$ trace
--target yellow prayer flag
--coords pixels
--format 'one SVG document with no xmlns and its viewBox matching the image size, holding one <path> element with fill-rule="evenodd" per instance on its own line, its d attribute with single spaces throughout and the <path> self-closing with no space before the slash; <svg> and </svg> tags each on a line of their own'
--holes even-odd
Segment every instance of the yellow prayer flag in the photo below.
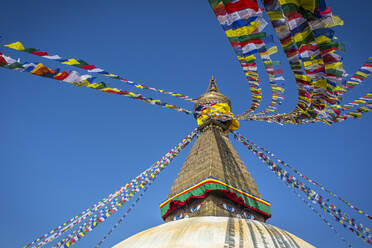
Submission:
<svg viewBox="0 0 372 248">
<path fill-rule="evenodd" d="M 366 107 L 360 107 L 359 109 L 362 111 L 367 112 L 371 111 L 372 110 Z"/>
<path fill-rule="evenodd" d="M 67 60 L 69 61 L 62 62 L 62 64 L 73 65 L 81 64 L 77 61 L 77 60 L 72 58 L 72 59 Z"/>
<path fill-rule="evenodd" d="M 327 84 L 328 86 L 327 80 L 323 79 L 313 82 L 313 85 L 319 88 L 327 89 Z"/>
<path fill-rule="evenodd" d="M 281 5 L 288 4 L 294 4 L 298 7 L 302 7 L 307 10 L 311 12 L 312 13 L 314 13 L 316 5 L 316 0 L 279 0 L 279 2 Z"/>
<path fill-rule="evenodd" d="M 312 82 L 312 80 L 310 76 L 306 75 L 305 75 L 294 73 L 296 79 L 298 79 L 308 82 Z"/>
<path fill-rule="evenodd" d="M 118 75 L 112 74 L 104 74 L 104 76 L 111 77 L 120 77 Z"/>
<path fill-rule="evenodd" d="M 328 121 L 324 120 L 322 121 L 325 122 L 329 127 L 331 125 Z"/>
<path fill-rule="evenodd" d="M 343 64 L 340 62 L 336 63 L 328 64 L 325 65 L 326 70 L 331 69 L 337 69 L 342 70 L 343 68 Z"/>
<path fill-rule="evenodd" d="M 341 91 L 346 92 L 347 90 L 342 86 L 337 86 L 332 90 L 337 91 Z"/>
<path fill-rule="evenodd" d="M 369 76 L 369 74 L 364 73 L 360 71 L 358 71 L 357 70 L 356 75 L 361 76 L 365 78 Z"/>
<path fill-rule="evenodd" d="M 329 28 L 337 26 L 342 26 L 344 25 L 344 21 L 339 17 L 337 16 L 334 16 L 330 17 L 331 22 L 325 25 L 327 26 L 324 27 Z"/>
<path fill-rule="evenodd" d="M 84 87 L 89 87 L 91 84 L 86 80 L 85 80 L 81 82 L 71 82 L 71 84 L 72 84 L 79 87 L 86 86 Z"/>
<path fill-rule="evenodd" d="M 309 28 L 307 28 L 307 30 L 301 33 L 299 33 L 294 36 L 294 41 L 297 42 L 295 43 L 300 42 L 304 40 L 310 35 L 312 34 L 312 30 Z"/>
<path fill-rule="evenodd" d="M 248 26 L 244 26 L 234 30 L 229 30 L 225 31 L 227 37 L 237 37 L 252 34 L 261 24 L 258 22 L 253 22 L 249 23 L 252 25 Z"/>
<path fill-rule="evenodd" d="M 97 83 L 91 83 L 93 84 L 90 83 L 86 80 L 82 81 L 85 82 L 89 83 L 85 85 L 83 85 L 89 88 L 91 88 L 95 89 L 101 86 L 101 84 Z"/>
<path fill-rule="evenodd" d="M 260 56 L 269 56 L 274 54 L 278 52 L 278 47 L 276 46 L 274 46 L 270 48 L 266 51 L 264 52 L 259 53 L 262 55 Z"/>
<path fill-rule="evenodd" d="M 53 71 L 47 67 L 45 66 L 41 63 L 37 65 L 31 72 L 32 74 L 42 76 L 49 73 L 53 73 Z"/>
<path fill-rule="evenodd" d="M 286 91 L 283 89 L 285 88 L 283 88 L 276 86 L 272 86 L 272 89 L 278 90 L 282 92 Z"/>
<path fill-rule="evenodd" d="M 322 35 L 323 36 L 316 37 L 315 39 L 318 44 L 329 43 L 332 41 L 331 39 L 326 36 Z"/>
<path fill-rule="evenodd" d="M 310 103 L 311 99 L 307 98 L 308 97 L 299 96 L 298 98 L 308 103 Z M 302 110 L 302 109 L 301 108 L 301 110 Z"/>
<path fill-rule="evenodd" d="M 249 55 L 251 56 L 244 57 L 238 56 L 238 59 L 241 61 L 247 61 L 256 60 L 256 57 L 253 55 Z"/>
<path fill-rule="evenodd" d="M 359 119 L 362 118 L 362 113 L 356 112 L 352 112 L 348 113 Z"/>
<path fill-rule="evenodd" d="M 307 67 L 313 65 L 323 65 L 324 63 L 325 62 L 321 59 L 313 59 L 315 60 L 306 61 L 304 62 L 304 66 Z"/>
<path fill-rule="evenodd" d="M 283 15 L 281 11 L 268 11 L 267 13 L 271 21 L 284 19 Z"/>
<path fill-rule="evenodd" d="M 17 42 L 6 45 L 4 45 L 4 46 L 17 50 L 22 51 L 26 50 L 25 49 L 22 43 L 18 41 Z"/>
</svg>

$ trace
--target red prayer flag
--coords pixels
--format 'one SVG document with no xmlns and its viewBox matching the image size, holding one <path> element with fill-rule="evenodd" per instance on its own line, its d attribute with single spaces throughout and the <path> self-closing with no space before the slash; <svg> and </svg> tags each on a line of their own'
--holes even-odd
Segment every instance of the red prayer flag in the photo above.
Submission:
<svg viewBox="0 0 372 248">
<path fill-rule="evenodd" d="M 8 64 L 7 61 L 2 57 L 4 56 L 0 56 L 0 65 L 7 65 Z M 2 55 L 1 53 L 0 55 Z"/>
<path fill-rule="evenodd" d="M 219 4 L 213 8 L 213 10 L 216 16 L 218 16 L 225 15 L 226 13 L 225 6 L 223 4 Z"/>
<path fill-rule="evenodd" d="M 259 9 L 258 5 L 256 1 L 248 0 L 239 0 L 235 2 L 230 2 L 226 4 L 226 10 L 229 14 L 235 12 L 246 9 L 253 9 L 254 11 L 258 11 Z"/>
<path fill-rule="evenodd" d="M 331 9 L 329 6 L 328 8 L 321 12 L 319 13 L 323 15 L 327 15 L 331 14 Z"/>
<path fill-rule="evenodd" d="M 285 15 L 288 19 L 288 21 L 289 21 L 299 18 L 303 18 L 303 17 L 299 12 L 295 11 L 291 12 L 285 13 Z"/>
<path fill-rule="evenodd" d="M 69 76 L 69 73 L 65 72 L 62 72 L 62 73 L 55 76 L 54 79 L 62 81 Z"/>
<path fill-rule="evenodd" d="M 32 54 L 39 56 L 46 56 L 49 54 L 46 52 L 32 52 Z"/>
<path fill-rule="evenodd" d="M 300 47 L 300 49 L 299 49 L 301 53 L 305 52 L 306 51 L 314 51 L 318 50 L 318 46 L 316 44 L 312 43 L 311 44 L 307 44 Z"/>
<path fill-rule="evenodd" d="M 88 65 L 80 67 L 80 68 L 87 70 L 91 70 L 96 68 L 96 66 L 92 65 Z"/>
</svg>

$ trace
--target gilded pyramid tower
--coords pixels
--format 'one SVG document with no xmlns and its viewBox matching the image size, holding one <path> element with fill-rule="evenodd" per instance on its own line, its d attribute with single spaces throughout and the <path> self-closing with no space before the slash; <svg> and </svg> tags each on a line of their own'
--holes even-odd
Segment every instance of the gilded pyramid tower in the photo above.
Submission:
<svg viewBox="0 0 372 248">
<path fill-rule="evenodd" d="M 313 248 L 315 247 L 292 234 L 265 222 L 271 215 L 269 203 L 261 199 L 256 184 L 229 140 L 228 133 L 232 130 L 237 128 L 238 124 L 231 121 L 222 121 L 209 114 L 216 110 L 221 113 L 230 113 L 231 104 L 228 98 L 219 92 L 216 82 L 212 77 L 207 92 L 198 98 L 199 104 L 194 105 L 198 115 L 195 116 L 198 123 L 199 134 L 190 152 L 173 185 L 166 201 L 160 205 L 162 218 L 167 222 L 136 234 L 117 244 L 114 248 L 214 248 L 218 247 L 225 248 L 266 248 L 270 247 L 301 248 Z"/>
<path fill-rule="evenodd" d="M 229 123 L 213 118 L 209 118 L 199 125 L 199 134 L 189 154 L 174 183 L 168 196 L 168 200 L 161 204 L 161 208 L 162 218 L 167 222 L 187 217 L 206 216 L 221 216 L 245 218 L 252 218 L 260 221 L 264 221 L 271 216 L 270 211 L 270 204 L 260 198 L 261 196 L 253 179 L 236 151 L 230 142 L 228 137 Z M 202 95 L 198 98 L 199 104 L 194 105 L 196 110 L 202 109 L 202 105 L 211 105 L 226 106 L 229 110 L 231 106 L 230 100 L 220 92 L 214 78 L 212 78 L 205 94 Z"/>
</svg>

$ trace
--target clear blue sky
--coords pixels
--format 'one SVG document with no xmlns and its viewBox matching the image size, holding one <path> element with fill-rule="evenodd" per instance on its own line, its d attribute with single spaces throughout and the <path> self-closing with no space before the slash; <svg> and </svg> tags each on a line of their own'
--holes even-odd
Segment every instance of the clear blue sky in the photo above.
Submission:
<svg viewBox="0 0 372 248">
<path fill-rule="evenodd" d="M 0 167 L 0 194 L 2 198 L 0 206 L 0 242 L 2 247 L 21 247 L 90 206 L 146 169 L 195 128 L 197 122 L 190 116 L 122 97 L 60 83 L 27 74 L 0 69 L 1 88 L 0 97 Z M 2 21 L 0 25 L 1 44 L 20 40 L 28 47 L 41 48 L 65 57 L 80 58 L 137 82 L 162 89 L 175 90 L 196 98 L 205 91 L 210 77 L 214 75 L 222 92 L 232 100 L 234 113 L 240 113 L 247 109 L 251 100 L 248 86 L 233 51 L 206 0 L 176 1 L 71 1 L 24 1 L 2 0 L 1 5 Z M 308 176 L 314 178 L 367 212 L 372 212 L 370 193 L 371 185 L 371 114 L 366 114 L 362 120 L 350 120 L 329 127 L 322 124 L 283 127 L 269 123 L 242 122 L 240 132 L 271 151 Z M 339 238 L 242 145 L 232 141 L 255 180 L 264 199 L 271 201 L 273 216 L 269 222 L 290 232 L 319 247 L 344 247 Z M 371 54 L 370 12 L 372 2 L 364 0 L 327 0 L 334 12 L 345 20 L 345 27 L 336 28 L 336 35 L 345 43 L 347 51 L 344 55 L 345 68 L 352 75 Z M 109 247 L 140 231 L 161 224 L 159 205 L 166 197 L 175 178 L 189 151 L 189 146 L 161 175 L 135 209 L 103 246 Z M 80 241 L 75 247 L 91 247 L 99 241 L 123 212 L 117 215 Z M 279 110 L 288 111 L 294 108 L 297 96 L 295 82 L 291 74 L 286 73 L 286 102 Z M 1 48 L 3 52 L 30 62 L 37 61 L 61 68 L 59 64 Z M 357 88 L 345 101 L 361 96 L 372 90 L 370 78 L 364 85 Z M 337 230 L 359 247 L 367 246 L 335 222 Z M 148 96 L 156 97 L 192 109 L 192 105 L 170 97 L 142 92 Z M 105 80 L 108 85 L 129 90 L 133 89 L 115 80 Z M 267 82 L 264 88 L 265 104 L 271 99 Z M 285 62 L 283 67 L 288 73 L 288 66 Z M 362 217 L 364 224 L 369 221 Z"/>
</svg>

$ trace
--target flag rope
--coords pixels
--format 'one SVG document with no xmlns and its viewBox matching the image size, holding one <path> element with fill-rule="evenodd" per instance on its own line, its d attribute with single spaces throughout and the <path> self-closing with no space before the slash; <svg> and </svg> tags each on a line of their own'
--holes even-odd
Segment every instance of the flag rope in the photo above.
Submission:
<svg viewBox="0 0 372 248">
<path fill-rule="evenodd" d="M 6 56 L 0 52 L 0 67 L 16 71 L 27 73 L 38 76 L 56 80 L 61 82 L 68 83 L 78 87 L 84 87 L 93 89 L 104 92 L 109 93 L 115 94 L 127 97 L 133 99 L 140 100 L 150 104 L 159 106 L 177 111 L 189 115 L 195 114 L 206 115 L 217 119 L 226 121 L 227 120 L 235 119 L 235 117 L 228 114 L 222 113 L 212 108 L 210 113 L 206 113 L 201 111 L 192 111 L 155 99 L 146 97 L 138 93 L 135 93 L 115 88 L 110 88 L 103 82 L 98 83 L 96 82 L 92 82 L 93 78 L 89 74 L 81 75 L 77 72 L 73 71 L 69 73 L 65 72 L 59 72 L 59 69 L 53 70 L 47 67 L 41 63 L 25 63 L 21 64 L 19 59 L 16 60 L 10 57 Z M 209 107 L 203 105 L 205 109 Z"/>
<path fill-rule="evenodd" d="M 63 58 L 58 55 L 49 55 L 49 53 L 38 49 L 32 48 L 25 48 L 21 42 L 17 41 L 17 42 L 5 45 L 4 46 L 9 48 L 31 54 L 51 60 L 56 61 L 62 64 L 73 66 L 87 71 L 91 73 L 96 73 L 110 78 L 119 80 L 125 83 L 130 86 L 137 87 L 135 88 L 142 89 L 151 90 L 160 93 L 170 95 L 183 100 L 195 103 L 198 102 L 197 99 L 190 98 L 190 97 L 182 94 L 155 88 L 140 84 L 134 82 L 126 79 L 118 75 L 110 73 L 103 69 L 97 67 L 88 63 L 81 59 L 77 59 L 71 58 L 69 59 Z"/>
<path fill-rule="evenodd" d="M 335 221 L 343 225 L 347 229 L 354 233 L 360 238 L 367 243 L 372 245 L 372 236 L 370 232 L 370 228 L 366 227 L 360 223 L 357 223 L 353 218 L 349 218 L 347 213 L 344 214 L 341 209 L 337 208 L 334 204 L 328 203 L 330 199 L 323 200 L 324 198 L 314 190 L 307 186 L 302 182 L 298 179 L 291 175 L 284 169 L 279 166 L 274 162 L 268 156 L 263 153 L 259 151 L 247 142 L 245 137 L 234 132 L 233 133 L 235 138 L 242 143 L 259 158 L 262 162 L 266 164 L 271 171 L 284 183 L 287 185 L 297 189 L 304 193 L 308 199 L 312 201 L 314 204 L 318 204 L 320 208 L 331 216 L 334 217 Z"/>
<path fill-rule="evenodd" d="M 293 193 L 305 203 L 319 218 L 321 218 L 324 223 L 328 225 L 330 229 L 334 231 L 337 236 L 350 248 L 352 248 L 351 244 L 342 236 L 328 220 L 323 216 L 310 204 L 308 200 L 307 200 L 293 188 L 292 188 Z M 291 188 L 288 184 L 287 187 L 291 189 Z"/>
<path fill-rule="evenodd" d="M 136 200 L 137 201 L 133 202 L 131 206 L 121 217 L 103 238 L 104 239 L 101 239 L 95 247 L 95 248 L 99 248 L 103 243 L 124 220 L 126 216 L 130 213 L 138 202 L 143 196 L 148 189 L 151 184 L 152 184 L 153 180 L 152 180 L 146 188 L 142 191 L 140 195 Z"/>
<path fill-rule="evenodd" d="M 63 224 L 25 246 L 24 248 L 31 247 L 41 247 L 54 240 L 73 227 L 82 222 L 89 216 L 108 203 L 122 192 L 126 191 L 125 201 L 120 201 L 120 204 L 114 207 L 109 209 L 109 212 L 101 210 L 100 215 L 96 215 L 91 218 L 92 219 L 90 227 L 93 229 L 98 223 L 102 222 L 118 210 L 118 207 L 122 207 L 125 203 L 127 201 L 134 196 L 133 192 L 139 192 L 139 188 L 142 188 L 149 183 L 150 179 L 155 178 L 163 169 L 167 167 L 170 163 L 191 141 L 197 133 L 197 129 L 196 129 L 185 138 L 174 148 L 163 156 L 160 160 L 133 179 L 128 183 L 121 187 L 113 193 L 99 202 Z M 91 230 L 88 229 L 84 229 L 82 237 Z M 82 229 L 83 224 L 78 228 Z"/>
<path fill-rule="evenodd" d="M 281 164 L 293 171 L 295 173 L 302 178 L 306 180 L 310 183 L 316 186 L 317 186 L 327 193 L 331 195 L 344 203 L 352 209 L 363 215 L 369 219 L 372 219 L 372 216 L 371 216 L 364 211 L 356 207 L 352 204 L 345 200 L 341 197 L 321 184 L 314 180 L 306 176 L 301 172 L 296 169 L 285 162 L 281 160 L 274 154 L 263 147 L 256 144 L 252 141 L 241 135 L 239 132 L 235 131 L 235 133 L 239 136 L 245 141 L 247 142 L 251 145 L 261 150 L 275 159 Z"/>
</svg>

